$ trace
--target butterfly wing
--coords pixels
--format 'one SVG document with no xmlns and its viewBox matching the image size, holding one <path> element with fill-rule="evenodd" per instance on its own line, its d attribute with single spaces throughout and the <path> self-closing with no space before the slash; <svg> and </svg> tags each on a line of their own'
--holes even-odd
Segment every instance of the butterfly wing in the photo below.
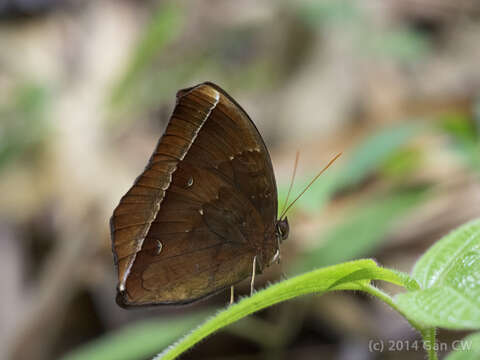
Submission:
<svg viewBox="0 0 480 360">
<path fill-rule="evenodd" d="M 192 88 L 180 91 L 177 95 L 177 103 L 165 133 L 160 140 L 146 168 L 117 206 L 111 219 L 112 243 L 119 279 L 117 300 L 121 305 L 176 304 L 191 302 L 219 291 L 246 278 L 251 274 L 253 259 L 256 255 L 260 270 L 269 263 L 277 249 L 274 227 L 277 214 L 277 193 L 271 160 L 265 145 L 256 127 L 242 108 L 217 85 L 205 83 Z"/>
</svg>

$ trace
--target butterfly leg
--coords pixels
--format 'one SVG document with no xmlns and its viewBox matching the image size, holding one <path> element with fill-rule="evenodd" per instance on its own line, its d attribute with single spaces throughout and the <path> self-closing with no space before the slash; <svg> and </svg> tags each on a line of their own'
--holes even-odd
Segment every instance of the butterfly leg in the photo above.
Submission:
<svg viewBox="0 0 480 360">
<path fill-rule="evenodd" d="M 251 290 L 250 295 L 253 295 L 254 289 L 254 285 L 256 269 L 256 256 L 254 256 L 252 270 L 251 285 L 250 283 Z"/>
<path fill-rule="evenodd" d="M 234 287 L 233 284 L 230 288 L 230 305 L 234 303 Z"/>
<path fill-rule="evenodd" d="M 275 255 L 276 261 L 277 259 L 277 264 L 280 264 L 281 260 L 280 243 L 280 237 L 277 236 L 277 251 Z"/>
</svg>

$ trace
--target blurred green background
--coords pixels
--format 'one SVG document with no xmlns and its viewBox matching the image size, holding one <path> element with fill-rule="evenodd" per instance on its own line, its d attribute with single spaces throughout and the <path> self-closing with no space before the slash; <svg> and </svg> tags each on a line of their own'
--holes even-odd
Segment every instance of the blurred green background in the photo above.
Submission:
<svg viewBox="0 0 480 360">
<path fill-rule="evenodd" d="M 114 207 L 144 167 L 173 110 L 176 90 L 208 80 L 216 82 L 238 100 L 256 123 L 270 149 L 279 189 L 280 205 L 285 199 L 296 150 L 302 154 L 292 194 L 297 194 L 337 151 L 344 154 L 290 211 L 290 238 L 283 244 L 282 261 L 257 278 L 257 288 L 304 271 L 360 257 L 372 257 L 387 266 L 406 271 L 429 245 L 453 228 L 480 214 L 480 68 L 480 3 L 472 0 L 377 0 L 359 1 L 333 0 L 263 1 L 207 0 L 190 1 L 64 0 L 8 0 L 0 2 L 0 271 L 2 275 L 0 303 L 0 359 L 148 359 L 228 301 L 229 294 L 221 294 L 191 306 L 128 311 L 118 308 L 114 301 L 116 281 L 111 253 L 108 221 Z M 210 338 L 185 355 L 183 359 L 424 359 L 423 352 L 370 353 L 367 347 L 369 339 L 402 340 L 419 338 L 406 322 L 382 304 L 359 294 L 338 293 L 284 303 L 240 322 Z M 466 334 L 441 331 L 439 341 L 452 341 Z M 239 297 L 249 294 L 248 280 L 236 290 Z"/>
</svg>

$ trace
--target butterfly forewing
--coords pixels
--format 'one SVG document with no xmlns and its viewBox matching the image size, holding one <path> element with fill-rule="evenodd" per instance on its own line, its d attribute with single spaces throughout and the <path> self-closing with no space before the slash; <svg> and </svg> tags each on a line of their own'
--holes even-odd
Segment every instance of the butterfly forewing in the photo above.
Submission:
<svg viewBox="0 0 480 360">
<path fill-rule="evenodd" d="M 111 220 L 113 246 L 119 277 L 118 300 L 121 305 L 175 304 L 191 302 L 219 291 L 251 275 L 253 258 L 257 256 L 260 270 L 269 263 L 278 247 L 274 232 L 277 212 L 277 193 L 271 161 L 268 152 L 256 127 L 239 105 L 215 84 L 205 83 L 178 93 L 176 105 L 168 126 L 146 168 L 117 206 Z"/>
</svg>

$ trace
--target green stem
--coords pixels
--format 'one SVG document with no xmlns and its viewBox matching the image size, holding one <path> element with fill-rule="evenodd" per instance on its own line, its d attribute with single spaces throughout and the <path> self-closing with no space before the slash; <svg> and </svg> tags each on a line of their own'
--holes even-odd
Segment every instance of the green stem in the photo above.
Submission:
<svg viewBox="0 0 480 360">
<path fill-rule="evenodd" d="M 282 281 L 239 301 L 224 309 L 156 356 L 155 359 L 172 360 L 209 335 L 255 312 L 278 303 L 294 298 L 313 293 L 320 294 L 331 291 L 348 290 L 360 290 L 371 294 L 382 300 L 406 318 L 422 335 L 427 340 L 435 340 L 434 335 L 412 320 L 405 316 L 390 296 L 370 284 L 370 280 L 382 280 L 411 289 L 417 289 L 419 285 L 405 274 L 379 267 L 372 259 L 362 259 L 319 269 Z M 267 339 L 266 346 L 279 344 Z M 436 355 L 429 351 L 430 360 L 436 360 Z"/>
<path fill-rule="evenodd" d="M 425 346 L 428 356 L 429 360 L 437 360 L 438 358 L 435 349 L 436 339 L 435 328 L 426 328 L 422 333 L 422 335 Z"/>
<path fill-rule="evenodd" d="M 370 284 L 363 288 L 363 292 L 364 291 L 380 299 L 405 318 L 411 325 L 414 328 L 420 333 L 423 339 L 424 348 L 428 355 L 428 360 L 438 360 L 437 355 L 435 351 L 435 328 L 425 328 L 415 321 L 409 318 L 396 304 L 392 297 L 387 294 L 381 290 Z"/>
<path fill-rule="evenodd" d="M 267 288 L 237 302 L 224 309 L 182 338 L 174 344 L 155 357 L 155 359 L 172 360 L 201 340 L 214 332 L 251 314 L 265 308 L 290 299 L 304 295 L 314 293 L 321 294 L 327 291 L 334 290 L 360 290 L 366 285 L 370 278 L 366 278 L 362 280 L 355 278 L 356 282 L 338 282 L 342 279 L 353 273 L 357 274 L 362 270 L 370 270 L 375 273 L 378 268 L 377 264 L 371 260 L 364 259 L 336 265 L 329 267 L 316 270 L 284 281 L 270 286 Z"/>
</svg>

